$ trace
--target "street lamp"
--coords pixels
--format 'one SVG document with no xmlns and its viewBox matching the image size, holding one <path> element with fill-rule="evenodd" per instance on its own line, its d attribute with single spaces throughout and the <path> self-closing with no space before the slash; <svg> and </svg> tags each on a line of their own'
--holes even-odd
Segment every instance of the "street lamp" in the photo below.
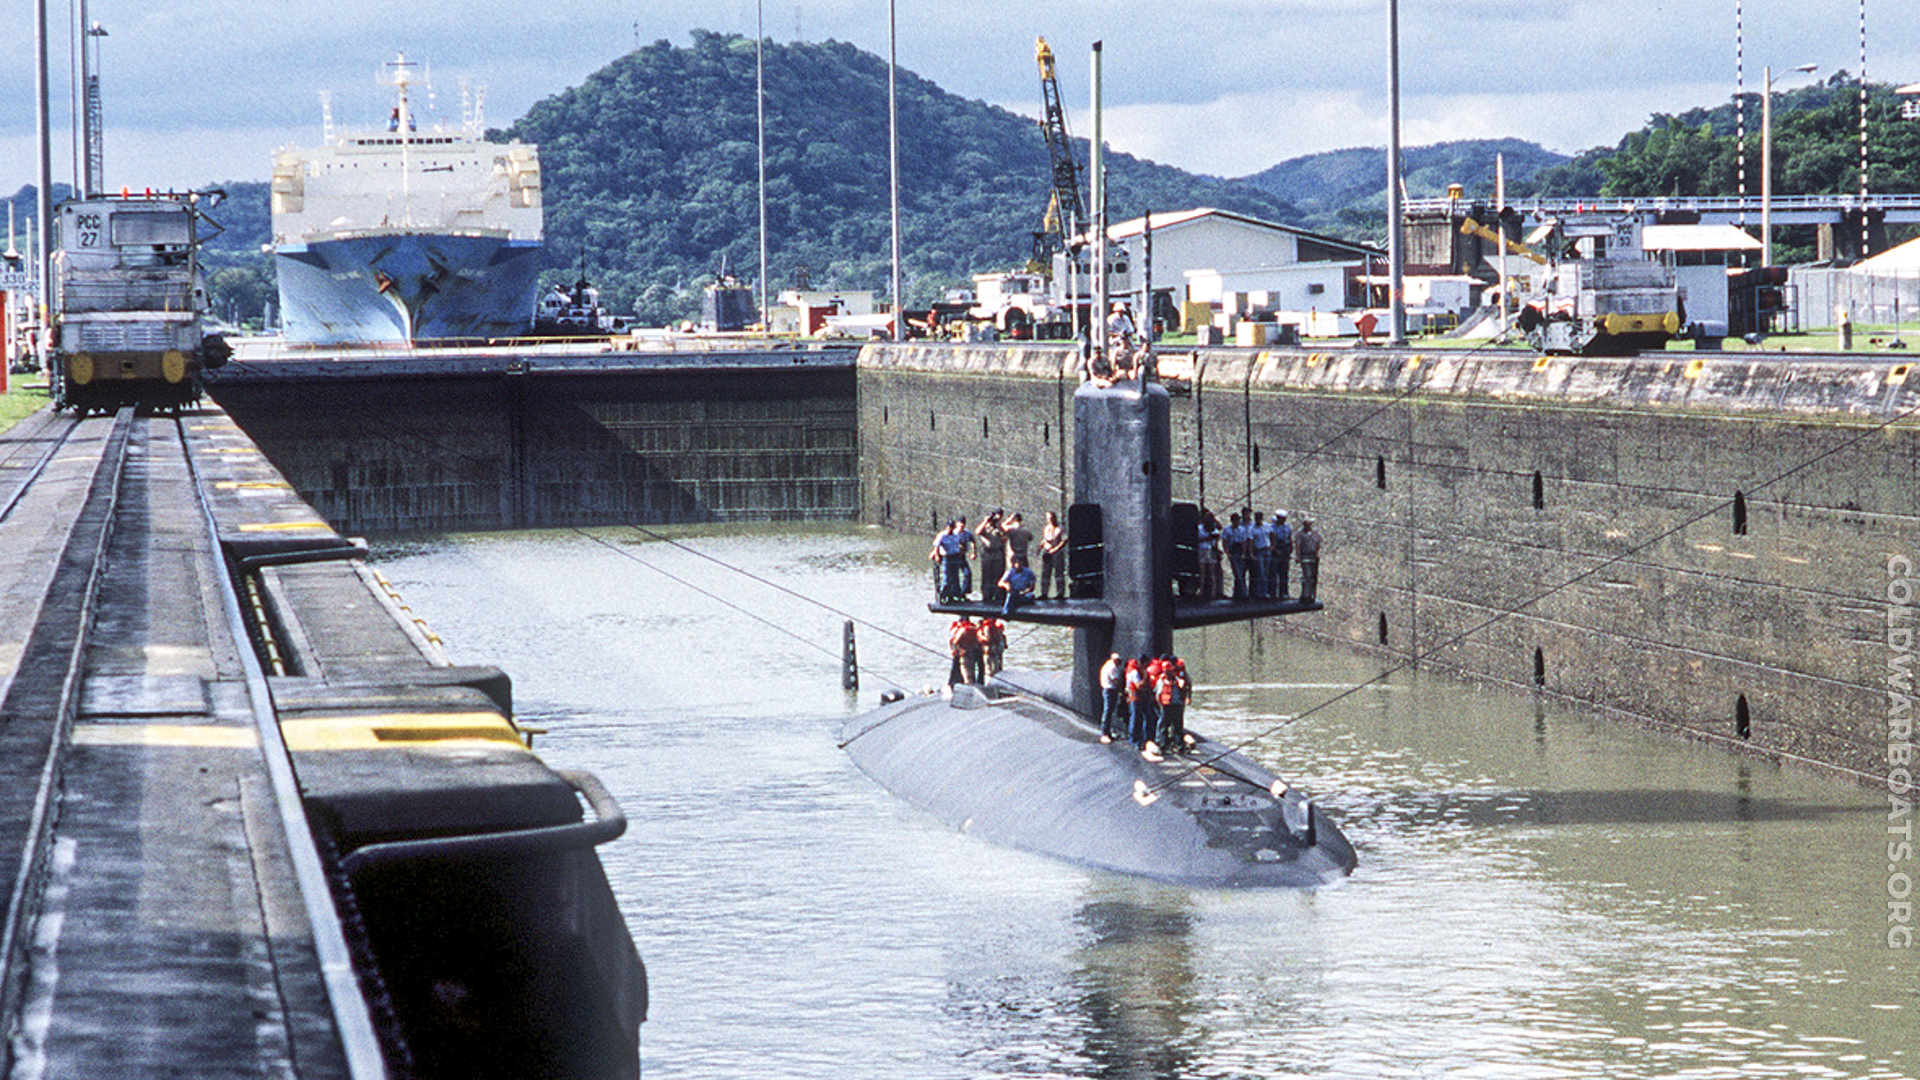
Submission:
<svg viewBox="0 0 1920 1080">
<path fill-rule="evenodd" d="M 1402 180 L 1398 0 L 1388 0 L 1388 64 L 1389 144 L 1387 154 L 1388 189 L 1389 327 L 1386 343 L 1392 347 L 1404 347 L 1407 343 L 1405 332 L 1406 321 L 1404 295 L 1405 258 L 1402 242 Z"/>
<path fill-rule="evenodd" d="M 1764 89 L 1763 94 L 1762 173 L 1762 207 L 1763 267 L 1773 266 L 1771 211 L 1772 189 L 1771 110 L 1773 79 L 1770 65 L 1763 68 Z M 1798 73 L 1809 74 L 1817 70 L 1817 65 L 1805 64 L 1792 69 Z"/>
</svg>

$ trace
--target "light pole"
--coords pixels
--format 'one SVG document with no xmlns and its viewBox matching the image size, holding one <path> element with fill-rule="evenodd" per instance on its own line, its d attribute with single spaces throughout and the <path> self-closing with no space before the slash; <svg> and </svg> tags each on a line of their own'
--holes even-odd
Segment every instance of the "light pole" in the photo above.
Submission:
<svg viewBox="0 0 1920 1080">
<path fill-rule="evenodd" d="M 37 177 L 37 229 L 39 278 L 36 351 L 41 371 L 49 371 L 51 346 L 49 319 L 52 271 L 51 126 L 49 89 L 47 0 L 37 0 L 35 7 Z"/>
<path fill-rule="evenodd" d="M 1387 159 L 1388 185 L 1389 312 L 1388 346 L 1406 346 L 1405 327 L 1404 280 L 1405 267 L 1402 243 L 1401 140 L 1398 0 L 1388 0 L 1388 90 L 1390 117 Z"/>
<path fill-rule="evenodd" d="M 1771 106 L 1773 88 L 1773 78 L 1770 65 L 1763 68 L 1762 197 L 1763 267 L 1772 267 L 1773 261 L 1771 211 L 1772 189 Z M 1792 69 L 1799 73 L 1811 73 L 1817 69 L 1817 65 L 1805 64 Z"/>
<path fill-rule="evenodd" d="M 888 77 L 889 140 L 889 156 L 891 243 L 892 340 L 899 343 L 905 340 L 905 309 L 902 294 L 899 147 L 897 92 L 897 36 L 894 0 L 889 0 L 888 9 L 889 38 Z"/>
<path fill-rule="evenodd" d="M 81 194 L 91 197 L 105 189 L 103 170 L 103 121 L 100 79 L 100 40 L 109 34 L 99 22 L 93 22 L 85 31 L 85 43 L 82 50 L 83 88 L 83 121 L 85 164 Z"/>
<path fill-rule="evenodd" d="M 770 317 L 768 303 L 768 257 L 766 179 L 766 128 L 764 72 L 764 50 L 765 40 L 763 2 L 756 2 L 756 96 L 759 258 L 758 304 L 762 337 L 770 333 Z"/>
</svg>

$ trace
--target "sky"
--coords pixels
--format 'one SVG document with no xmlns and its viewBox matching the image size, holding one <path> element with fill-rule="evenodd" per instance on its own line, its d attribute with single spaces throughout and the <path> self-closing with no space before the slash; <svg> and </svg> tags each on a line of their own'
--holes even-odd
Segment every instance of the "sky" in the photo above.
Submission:
<svg viewBox="0 0 1920 1080">
<path fill-rule="evenodd" d="M 89 19 L 100 24 L 106 186 L 182 187 L 267 177 L 274 148 L 321 140 L 320 91 L 331 91 L 336 122 L 346 127 L 381 122 L 391 97 L 376 78 L 399 51 L 431 67 L 440 114 L 458 120 L 461 78 L 484 90 L 485 122 L 504 127 L 538 100 L 568 88 L 639 43 L 687 43 L 694 29 L 753 35 L 756 0 L 572 0 L 560 6 L 454 0 L 194 0 L 89 0 Z M 1088 134 L 1089 46 L 1104 41 L 1106 132 L 1110 148 L 1200 173 L 1241 177 L 1300 154 L 1387 142 L 1387 0 L 895 0 L 899 64 L 951 92 L 1036 116 L 1039 110 L 1034 37 L 1052 42 L 1073 134 Z M 1726 101 L 1735 90 L 1735 3 L 1744 23 L 1746 87 L 1756 90 L 1769 63 L 1782 90 L 1803 83 L 1794 66 L 1819 64 L 1815 78 L 1860 71 L 1860 0 L 1399 0 L 1403 144 L 1514 136 L 1566 154 L 1615 141 L 1653 115 Z M 0 193 L 34 179 L 33 1 L 0 5 Z M 889 43 L 886 0 L 765 0 L 764 31 L 774 41 L 842 39 L 884 57 Z M 1907 1 L 1868 0 L 1868 77 L 1897 84 L 1920 81 L 1920 26 Z M 53 55 L 54 178 L 71 178 L 69 47 L 73 0 L 48 0 Z"/>
</svg>

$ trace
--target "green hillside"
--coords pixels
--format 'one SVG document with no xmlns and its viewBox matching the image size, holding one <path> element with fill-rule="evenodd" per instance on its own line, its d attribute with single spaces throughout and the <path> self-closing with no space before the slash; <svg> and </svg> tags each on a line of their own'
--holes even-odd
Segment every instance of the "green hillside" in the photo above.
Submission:
<svg viewBox="0 0 1920 1080">
<path fill-rule="evenodd" d="M 546 233 L 555 277 L 583 261 L 612 307 L 660 324 L 695 313 L 699 287 L 724 270 L 748 280 L 758 273 L 753 41 L 698 31 L 685 47 L 661 41 L 622 56 L 574 87 L 540 101 L 496 139 L 516 137 L 540 144 L 546 182 Z M 819 286 L 887 291 L 888 217 L 885 64 L 844 42 L 769 44 L 767 55 L 769 245 L 774 288 L 807 279 Z M 908 299 L 922 303 L 973 273 L 1016 266 L 1026 258 L 1045 203 L 1048 164 L 1037 124 L 1012 112 L 948 94 L 922 78 L 900 73 L 903 245 Z M 1456 181 L 1474 198 L 1491 195 L 1495 153 L 1505 154 L 1510 197 L 1737 193 L 1735 113 L 1730 103 L 1651 118 L 1644 128 L 1569 159 L 1522 140 L 1473 140 L 1405 150 L 1408 194 L 1440 195 Z M 1195 175 L 1119 153 L 1109 157 L 1113 217 L 1210 205 L 1355 239 L 1382 241 L 1385 229 L 1384 151 L 1351 149 L 1293 159 L 1238 181 Z M 1857 92 L 1844 71 L 1830 80 L 1775 95 L 1776 191 L 1782 194 L 1857 191 Z M 237 183 L 216 216 L 226 230 L 206 252 L 221 312 L 252 318 L 271 296 L 266 184 Z M 1904 120 L 1889 86 L 1871 85 L 1869 117 L 1874 191 L 1920 191 L 1920 123 Z M 1781 230 L 1782 257 L 1811 257 L 1811 229 Z M 1758 108 L 1749 105 L 1748 190 L 1758 191 Z"/>
<path fill-rule="evenodd" d="M 745 38 L 696 31 L 687 48 L 660 41 L 621 57 L 570 89 L 546 98 L 500 135 L 539 144 L 546 186 L 547 238 L 556 266 L 584 262 L 617 307 L 631 298 L 644 320 L 684 313 L 692 290 L 724 269 L 746 280 L 758 275 L 754 42 Z M 766 48 L 769 277 L 777 289 L 805 276 L 818 286 L 887 290 L 889 243 L 886 72 L 883 60 L 842 42 L 771 44 Z M 903 258 L 908 299 L 923 303 L 973 273 L 1014 267 L 1026 259 L 1046 201 L 1049 167 L 1039 127 L 1031 119 L 947 92 L 904 70 L 898 75 Z M 1254 188 L 1117 154 L 1110 157 L 1110 208 L 1115 218 L 1209 204 L 1274 220 L 1296 219 L 1286 200 Z"/>
</svg>

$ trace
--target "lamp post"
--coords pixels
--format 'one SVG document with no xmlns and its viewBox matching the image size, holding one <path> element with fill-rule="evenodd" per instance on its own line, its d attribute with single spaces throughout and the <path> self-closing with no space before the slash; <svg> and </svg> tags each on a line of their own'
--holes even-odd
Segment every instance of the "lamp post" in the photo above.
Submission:
<svg viewBox="0 0 1920 1080">
<path fill-rule="evenodd" d="M 1762 165 L 1762 199 L 1763 267 L 1773 266 L 1771 209 L 1772 195 L 1771 104 L 1773 89 L 1773 78 L 1770 65 L 1763 68 Z M 1811 73 L 1817 69 L 1817 65 L 1805 64 L 1792 69 L 1798 73 Z"/>
<path fill-rule="evenodd" d="M 100 78 L 100 39 L 109 35 L 100 23 L 94 22 L 84 31 L 86 40 L 82 50 L 83 88 L 83 121 L 85 164 L 81 193 L 90 196 L 100 193 L 106 187 L 103 172 L 103 123 Z"/>
<path fill-rule="evenodd" d="M 1402 242 L 1401 157 L 1401 140 L 1398 0 L 1388 0 L 1388 47 L 1389 145 L 1387 155 L 1388 187 L 1389 312 L 1388 346 L 1406 346 L 1405 327 L 1404 281 L 1405 265 Z"/>
<path fill-rule="evenodd" d="M 764 60 L 765 33 L 764 28 L 764 2 L 756 1 L 756 97 L 759 255 L 758 305 L 762 337 L 770 333 L 770 316 L 768 302 L 768 251 L 766 185 L 766 134 Z"/>
<path fill-rule="evenodd" d="M 902 294 L 899 170 L 899 146 L 896 63 L 897 51 L 897 36 L 894 0 L 889 0 L 888 9 L 889 37 L 888 78 L 890 206 L 891 232 L 891 288 L 893 304 L 892 341 L 905 341 L 905 312 Z"/>
<path fill-rule="evenodd" d="M 37 234 L 39 287 L 36 298 L 38 308 L 36 353 L 41 371 L 50 371 L 51 341 L 48 314 L 50 310 L 52 228 L 51 169 L 51 128 L 48 59 L 48 0 L 38 0 L 35 4 L 35 37 L 37 176 Z"/>
</svg>

